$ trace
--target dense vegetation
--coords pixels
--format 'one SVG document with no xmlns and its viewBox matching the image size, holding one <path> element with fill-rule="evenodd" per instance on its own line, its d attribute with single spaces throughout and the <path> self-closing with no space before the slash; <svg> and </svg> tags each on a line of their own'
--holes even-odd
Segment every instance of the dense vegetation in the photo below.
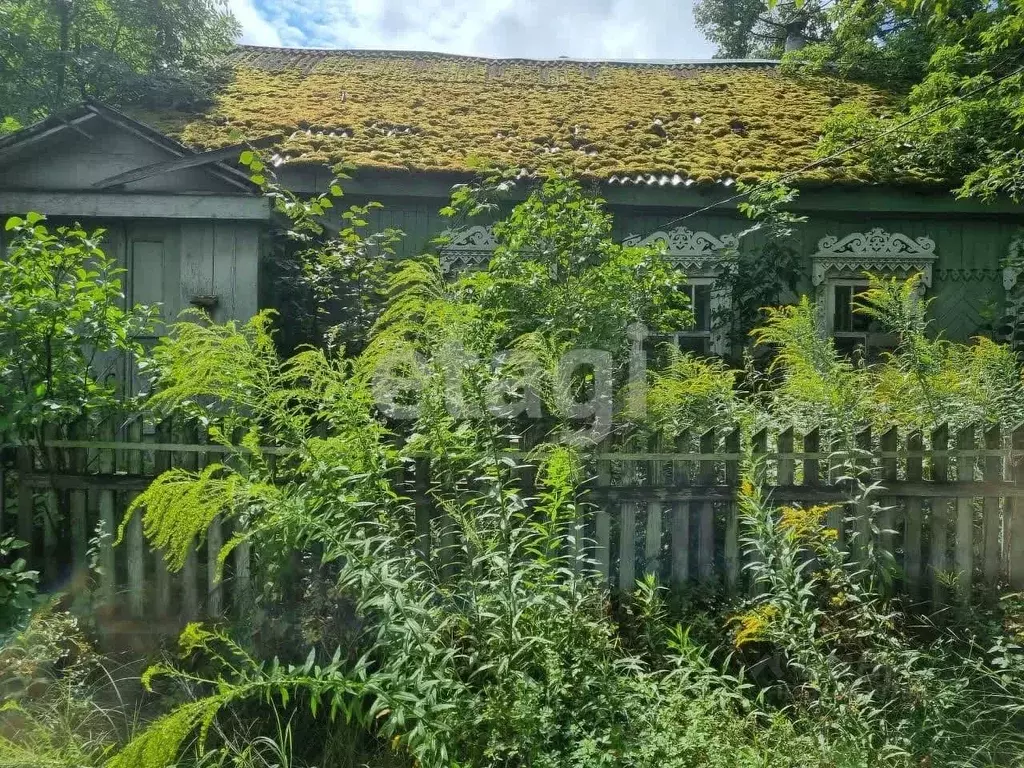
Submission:
<svg viewBox="0 0 1024 768">
<path fill-rule="evenodd" d="M 956 612 L 908 605 L 890 591 L 892 561 L 853 559 L 837 547 L 823 507 L 773 507 L 758 495 L 758 464 L 748 456 L 742 494 L 744 545 L 753 556 L 750 597 L 670 591 L 645 578 L 632 594 L 609 594 L 589 562 L 585 526 L 594 442 L 606 429 L 673 436 L 728 421 L 751 431 L 764 424 L 814 418 L 858 472 L 850 428 L 856 419 L 908 425 L 1021 419 L 1021 368 L 1011 349 L 988 340 L 958 345 L 930 335 L 914 281 L 875 279 L 860 304 L 899 338 L 893 353 L 874 363 L 849 361 L 815 331 L 815 307 L 808 301 L 768 311 L 753 337 L 772 351 L 771 364 L 731 370 L 725 363 L 652 348 L 646 377 L 629 376 L 642 326 L 654 332 L 688 321 L 675 272 L 656 249 L 624 247 L 613 240 L 608 212 L 572 182 L 555 176 L 537 187 L 495 229 L 501 244 L 487 269 L 442 279 L 437 253 L 391 266 L 383 304 L 363 304 L 341 321 L 370 331 L 358 356 L 329 343 L 290 351 L 275 343 L 274 314 L 219 326 L 196 316 L 176 324 L 152 354 L 154 384 L 146 408 L 212 423 L 229 453 L 199 474 L 178 468 L 161 476 L 133 505 L 150 542 L 175 570 L 216 514 L 233 522 L 235 533 L 221 557 L 246 540 L 254 553 L 259 610 L 232 625 L 185 627 L 176 653 L 158 657 L 146 672 L 115 670 L 89 646 L 89 627 L 55 606 L 24 617 L 34 586 L 23 566 L 0 570 L 0 593 L 11 638 L 0 655 L 6 701 L 0 714 L 0 765 L 19 766 L 517 766 L 1012 766 L 1024 759 L 1024 657 L 1019 650 L 1024 605 L 1008 593 L 997 604 L 960 595 Z M 340 190 L 305 201 L 262 179 L 280 209 L 307 235 L 300 260 L 313 295 L 367 254 L 357 211 L 338 242 L 310 225 L 331 210 Z M 429 561 L 420 552 L 412 490 L 401 477 L 413 455 L 430 456 L 429 500 L 439 512 L 431 537 L 443 546 Z M 14 223 L 16 249 L 43 254 L 80 249 L 77 229 L 52 235 L 36 220 Z M 458 188 L 446 213 L 460 219 L 490 210 L 509 183 L 496 176 L 492 185 Z M 82 284 L 105 307 L 118 295 L 117 277 L 99 270 L 81 275 Z M 547 427 L 529 455 L 508 453 L 508 434 L 527 428 L 539 414 Z M 20 306 L 53 305 L 37 289 Z M 274 463 L 247 448 L 279 447 Z M 109 318 L 125 329 L 142 311 Z M 245 157 L 255 176 L 267 174 L 258 157 Z M 878 501 L 864 488 L 860 506 L 878 510 Z M 330 341 L 339 337 L 325 320 L 318 325 Z M 33 268 L 57 270 L 64 261 L 52 259 Z"/>
<path fill-rule="evenodd" d="M 818 155 L 866 166 L 872 176 L 882 181 L 913 178 L 949 184 L 965 197 L 1021 199 L 1024 152 L 1020 131 L 1024 118 L 1024 7 L 1015 0 L 992 2 L 932 2 L 838 0 L 832 3 L 735 0 L 702 0 L 695 11 L 699 23 L 724 56 L 762 53 L 781 57 L 787 33 L 802 33 L 809 45 L 786 55 L 785 62 L 792 75 L 829 71 L 857 81 L 882 84 L 905 95 L 893 108 L 880 115 L 851 102 L 838 107 L 827 124 Z"/>
<path fill-rule="evenodd" d="M 239 31 L 223 0 L 162 0 L 158 2 L 139 2 L 135 0 L 4 0 L 0 5 L 0 133 L 29 124 L 57 110 L 91 97 L 117 105 L 131 104 L 167 108 L 192 108 L 203 105 L 221 78 L 215 62 L 232 46 Z"/>
</svg>

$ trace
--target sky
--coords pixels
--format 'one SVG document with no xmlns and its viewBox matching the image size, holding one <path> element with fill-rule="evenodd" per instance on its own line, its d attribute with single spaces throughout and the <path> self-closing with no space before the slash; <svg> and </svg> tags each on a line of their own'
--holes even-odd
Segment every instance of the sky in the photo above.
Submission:
<svg viewBox="0 0 1024 768">
<path fill-rule="evenodd" d="M 242 42 L 269 46 L 418 50 L 497 57 L 552 58 L 563 56 L 582 58 L 693 59 L 711 58 L 713 50 L 694 26 L 690 0 L 313 0 L 228 0 L 243 29 Z"/>
</svg>

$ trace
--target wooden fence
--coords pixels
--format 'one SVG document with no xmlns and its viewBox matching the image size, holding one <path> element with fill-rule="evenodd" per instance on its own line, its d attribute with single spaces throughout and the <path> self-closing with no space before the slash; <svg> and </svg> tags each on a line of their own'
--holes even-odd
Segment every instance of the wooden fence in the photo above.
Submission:
<svg viewBox="0 0 1024 768">
<path fill-rule="evenodd" d="M 190 555 L 181 573 L 169 574 L 160 555 L 147 547 L 138 516 L 128 525 L 123 542 L 115 548 L 112 540 L 131 500 L 169 466 L 199 470 L 225 452 L 199 432 L 175 430 L 166 424 L 147 427 L 137 418 L 116 429 L 47 444 L 47 455 L 27 446 L 5 445 L 0 451 L 0 524 L 3 532 L 31 542 L 30 564 L 40 570 L 44 586 L 87 593 L 99 610 L 117 610 L 135 617 L 166 617 L 178 621 L 204 616 L 214 618 L 245 610 L 251 598 L 250 553 L 246 545 L 236 549 L 218 580 L 215 556 L 231 532 L 220 520 L 211 525 L 206 542 Z M 817 429 L 800 435 L 789 429 L 754 434 L 751 446 L 742 446 L 739 430 L 721 430 L 638 445 L 635 438 L 610 440 L 595 454 L 589 498 L 593 507 L 581 523 L 600 573 L 611 584 L 628 590 L 642 574 L 653 573 L 664 583 L 717 585 L 732 593 L 745 589 L 737 492 L 744 447 L 757 456 L 765 495 L 774 504 L 834 504 L 827 520 L 847 547 L 872 535 L 868 508 L 851 509 L 851 482 L 844 479 L 841 463 Z M 941 424 L 929 434 L 861 431 L 857 440 L 862 462 L 874 467 L 861 481 L 877 480 L 885 487 L 871 497 L 882 506 L 876 517 L 880 546 L 892 552 L 899 569 L 898 586 L 918 599 L 946 602 L 949 582 L 955 578 L 960 596 L 1001 583 L 1024 588 L 1024 427 L 968 427 L 953 434 Z M 425 549 L 429 553 L 433 512 L 424 492 L 429 485 L 429 462 L 422 460 L 413 472 L 420 502 L 417 519 Z"/>
</svg>

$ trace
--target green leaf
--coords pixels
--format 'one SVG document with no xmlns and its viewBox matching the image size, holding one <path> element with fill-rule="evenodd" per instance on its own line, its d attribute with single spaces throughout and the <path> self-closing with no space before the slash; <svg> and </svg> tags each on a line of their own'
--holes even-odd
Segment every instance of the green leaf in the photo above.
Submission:
<svg viewBox="0 0 1024 768">
<path fill-rule="evenodd" d="M 254 158 L 254 154 L 251 150 L 246 150 L 241 153 L 240 158 L 240 162 L 242 165 L 249 166 L 253 162 Z"/>
<path fill-rule="evenodd" d="M 24 225 L 24 220 L 19 217 L 15 216 L 8 219 L 5 226 L 5 230 L 8 231 L 14 230 L 15 228 L 20 227 Z"/>
<path fill-rule="evenodd" d="M 341 185 L 334 184 L 330 188 L 331 195 L 336 196 L 334 197 L 339 197 L 343 196 L 343 191 Z"/>
</svg>

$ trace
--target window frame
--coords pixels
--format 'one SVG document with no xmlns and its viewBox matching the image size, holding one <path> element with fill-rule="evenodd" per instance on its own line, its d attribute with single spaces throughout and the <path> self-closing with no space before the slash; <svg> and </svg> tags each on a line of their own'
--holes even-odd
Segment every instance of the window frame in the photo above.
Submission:
<svg viewBox="0 0 1024 768">
<path fill-rule="evenodd" d="M 923 297 L 932 284 L 933 265 L 937 260 L 934 240 L 924 236 L 913 238 L 900 232 L 888 232 L 878 226 L 865 232 L 852 232 L 840 238 L 832 235 L 821 238 L 818 243 L 818 250 L 812 257 L 812 281 L 819 309 L 820 329 L 824 335 L 836 341 L 846 339 L 861 339 L 866 354 L 893 346 L 893 337 L 889 334 L 867 331 L 837 331 L 835 327 L 836 303 L 836 288 L 847 286 L 861 288 L 868 283 L 868 273 L 891 277 L 906 278 L 919 272 L 922 277 L 918 289 L 918 298 Z"/>
</svg>

